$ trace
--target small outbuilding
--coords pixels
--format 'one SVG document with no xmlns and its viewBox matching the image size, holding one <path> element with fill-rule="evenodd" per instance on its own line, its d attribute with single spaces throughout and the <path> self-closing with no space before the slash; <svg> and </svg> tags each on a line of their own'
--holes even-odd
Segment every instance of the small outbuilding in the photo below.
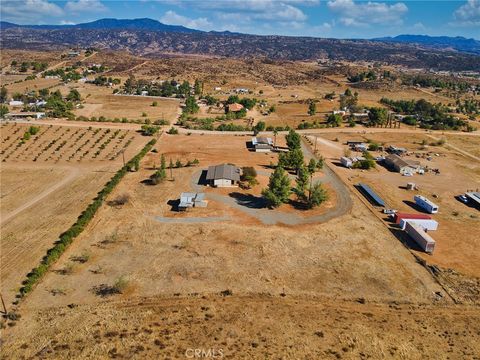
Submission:
<svg viewBox="0 0 480 360">
<path fill-rule="evenodd" d="M 210 186 L 219 187 L 229 187 L 238 186 L 240 179 L 241 172 L 240 168 L 234 165 L 230 164 L 220 164 L 222 165 L 209 166 L 207 173 L 206 178 Z"/>
<path fill-rule="evenodd" d="M 252 140 L 252 145 L 256 153 L 257 152 L 270 152 L 273 148 L 273 141 L 271 138 L 265 137 L 253 137 Z"/>
<path fill-rule="evenodd" d="M 184 211 L 188 208 L 195 207 L 207 207 L 207 202 L 205 199 L 205 194 L 203 193 L 197 193 L 183 192 L 185 193 L 181 193 L 180 200 L 180 202 L 178 206 L 178 210 L 180 211 Z"/>
</svg>

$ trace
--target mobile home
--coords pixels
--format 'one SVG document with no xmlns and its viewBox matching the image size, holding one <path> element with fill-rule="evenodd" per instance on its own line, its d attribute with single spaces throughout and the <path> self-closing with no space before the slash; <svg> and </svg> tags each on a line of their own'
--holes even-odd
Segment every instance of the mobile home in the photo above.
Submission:
<svg viewBox="0 0 480 360">
<path fill-rule="evenodd" d="M 429 213 L 437 213 L 439 209 L 438 205 L 435 204 L 426 198 L 420 195 L 415 195 L 414 198 L 415 203 L 423 209 L 427 211 Z"/>
</svg>

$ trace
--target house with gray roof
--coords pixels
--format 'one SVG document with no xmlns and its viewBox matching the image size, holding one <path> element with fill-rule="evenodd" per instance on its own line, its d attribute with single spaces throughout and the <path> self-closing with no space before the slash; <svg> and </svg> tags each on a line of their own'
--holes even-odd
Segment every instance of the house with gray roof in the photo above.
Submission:
<svg viewBox="0 0 480 360">
<path fill-rule="evenodd" d="M 218 187 L 227 187 L 238 186 L 240 179 L 241 172 L 240 168 L 234 165 L 230 164 L 220 164 L 222 165 L 209 166 L 206 177 L 206 179 L 211 186 Z"/>
</svg>

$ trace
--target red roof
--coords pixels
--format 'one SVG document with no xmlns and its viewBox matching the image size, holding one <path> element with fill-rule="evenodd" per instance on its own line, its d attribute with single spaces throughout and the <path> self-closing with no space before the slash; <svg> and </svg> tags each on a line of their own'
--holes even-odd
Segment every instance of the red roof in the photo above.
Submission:
<svg viewBox="0 0 480 360">
<path fill-rule="evenodd" d="M 432 217 L 426 214 L 421 214 L 401 213 L 397 213 L 399 212 L 395 213 L 394 219 L 396 224 L 399 224 L 402 219 L 432 219 Z"/>
<path fill-rule="evenodd" d="M 243 109 L 245 107 L 241 104 L 237 103 L 232 103 L 234 104 L 229 104 L 228 106 L 228 110 L 233 112 L 237 112 Z"/>
</svg>

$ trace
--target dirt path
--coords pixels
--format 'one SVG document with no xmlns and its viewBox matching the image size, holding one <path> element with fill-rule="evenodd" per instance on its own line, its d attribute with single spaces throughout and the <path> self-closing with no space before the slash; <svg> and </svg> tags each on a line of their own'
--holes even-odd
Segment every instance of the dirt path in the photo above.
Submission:
<svg viewBox="0 0 480 360">
<path fill-rule="evenodd" d="M 444 145 L 454 150 L 463 155 L 471 158 L 475 160 L 480 161 L 480 157 L 478 157 L 470 153 L 451 144 L 446 141 Z M 437 141 L 441 139 L 435 137 L 431 135 L 426 135 L 430 138 Z"/>
<path fill-rule="evenodd" d="M 71 168 L 71 173 L 60 181 L 54 184 L 42 192 L 30 199 L 30 200 L 14 210 L 8 213 L 0 219 L 0 224 L 3 224 L 11 219 L 17 215 L 21 212 L 32 206 L 46 197 L 55 191 L 72 181 L 78 176 L 80 172 L 78 168 Z"/>
<path fill-rule="evenodd" d="M 266 225 L 282 224 L 294 226 L 303 224 L 322 223 L 345 214 L 352 208 L 352 202 L 348 189 L 336 174 L 326 164 L 323 169 L 323 176 L 316 176 L 313 181 L 319 181 L 325 184 L 329 184 L 334 189 L 336 196 L 336 203 L 334 208 L 325 213 L 308 217 L 300 215 L 296 213 L 273 210 L 266 208 L 263 198 L 254 196 L 247 196 L 244 198 L 237 198 L 213 192 L 206 192 L 207 199 L 219 202 L 255 218 Z M 188 223 L 211 222 L 212 220 L 208 218 L 191 218 L 173 219 L 159 216 L 155 216 L 154 219 L 161 222 Z M 198 192 L 203 192 L 203 186 L 198 183 L 202 173 L 202 169 L 193 174 L 190 185 L 192 190 Z M 308 147 L 302 141 L 302 149 L 307 161 L 311 158 L 316 158 Z M 271 172 L 263 170 L 257 170 L 258 174 L 265 176 L 270 176 Z M 229 218 L 215 218 L 216 221 L 225 221 Z M 291 175 L 291 180 L 295 180 L 295 176 Z"/>
</svg>

